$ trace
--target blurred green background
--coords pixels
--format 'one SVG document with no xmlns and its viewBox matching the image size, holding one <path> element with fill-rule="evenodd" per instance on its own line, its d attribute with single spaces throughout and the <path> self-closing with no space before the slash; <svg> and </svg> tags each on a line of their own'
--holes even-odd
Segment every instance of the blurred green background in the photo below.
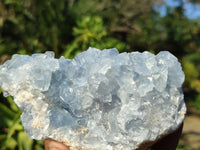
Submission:
<svg viewBox="0 0 200 150">
<path fill-rule="evenodd" d="M 181 63 L 186 76 L 185 82 L 183 87 L 188 110 L 182 136 L 178 146 L 177 150 L 200 150 L 200 54 L 200 0 L 106 0 L 0 0 L 0 65 L 12 56 L 11 55 L 16 53 L 23 54 L 29 54 L 53 50 L 56 54 L 57 59 L 62 55 L 68 58 L 73 58 L 76 54 L 85 50 L 89 47 L 95 47 L 100 49 L 116 47 L 120 52 L 144 51 L 148 50 L 155 54 L 163 50 L 167 50 L 174 54 L 178 58 Z M 21 112 L 14 103 L 12 97 L 4 98 L 0 89 L 0 149 L 5 150 L 17 150 L 38 150 L 43 149 L 43 141 L 38 141 L 30 140 L 24 131 L 19 117 Z"/>
</svg>

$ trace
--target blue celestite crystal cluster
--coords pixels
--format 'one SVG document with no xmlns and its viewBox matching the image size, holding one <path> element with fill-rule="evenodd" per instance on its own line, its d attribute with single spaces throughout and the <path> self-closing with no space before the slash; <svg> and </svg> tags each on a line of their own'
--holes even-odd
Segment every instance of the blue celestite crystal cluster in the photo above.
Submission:
<svg viewBox="0 0 200 150">
<path fill-rule="evenodd" d="M 66 59 L 62 57 L 58 59 L 54 59 L 54 53 L 49 51 L 43 54 L 34 54 L 31 56 L 14 54 L 12 58 L 0 66 L 0 85 L 5 96 L 12 95 L 15 102 L 23 112 L 21 116 L 23 126 L 30 138 L 39 140 L 49 138 L 59 141 L 71 146 L 71 150 L 76 150 L 80 149 L 117 150 L 121 149 L 125 150 L 136 149 L 143 141 L 153 141 L 164 135 L 177 129 L 184 119 L 186 108 L 182 91 L 182 84 L 185 78 L 181 66 L 176 57 L 166 51 L 161 52 L 156 55 L 146 52 L 118 53 L 117 49 L 107 49 L 101 51 L 95 48 L 89 48 L 88 50 L 79 54 L 73 59 Z"/>
</svg>

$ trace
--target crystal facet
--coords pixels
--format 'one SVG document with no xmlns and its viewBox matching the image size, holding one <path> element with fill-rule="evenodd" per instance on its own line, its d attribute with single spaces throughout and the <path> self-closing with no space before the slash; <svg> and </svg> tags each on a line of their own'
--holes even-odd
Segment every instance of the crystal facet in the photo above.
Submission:
<svg viewBox="0 0 200 150">
<path fill-rule="evenodd" d="M 5 96 L 12 95 L 15 102 L 23 112 L 21 116 L 23 126 L 30 138 L 39 140 L 49 138 L 59 141 L 71 146 L 71 150 L 86 149 L 110 150 L 117 149 L 125 149 L 123 150 L 136 149 L 143 141 L 153 141 L 157 139 L 161 136 L 177 129 L 183 121 L 186 110 L 182 88 L 182 84 L 185 77 L 180 64 L 175 56 L 166 51 L 161 52 L 156 55 L 146 52 L 118 53 L 117 49 L 107 49 L 101 51 L 95 48 L 89 48 L 88 50 L 79 54 L 73 59 L 66 59 L 63 57 L 55 60 L 53 52 L 47 52 L 43 54 L 23 55 L 13 55 L 11 60 L 6 61 L 0 68 L 0 84 Z"/>
</svg>

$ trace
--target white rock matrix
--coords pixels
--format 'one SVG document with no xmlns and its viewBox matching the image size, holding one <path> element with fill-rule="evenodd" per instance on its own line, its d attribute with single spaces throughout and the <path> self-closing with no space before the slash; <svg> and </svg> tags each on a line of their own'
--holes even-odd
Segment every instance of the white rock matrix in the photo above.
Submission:
<svg viewBox="0 0 200 150">
<path fill-rule="evenodd" d="M 186 111 L 182 89 L 182 85 L 185 77 L 180 64 L 175 56 L 166 51 L 163 51 L 156 55 L 146 52 L 119 53 L 115 48 L 111 49 L 99 50 L 95 48 L 91 48 L 79 54 L 73 59 L 65 59 L 63 56 L 58 59 L 54 59 L 54 52 L 47 51 L 45 54 L 34 54 L 31 56 L 14 54 L 12 58 L 0 66 L 0 85 L 5 96 L 13 96 L 15 102 L 23 112 L 21 116 L 22 123 L 26 132 L 30 138 L 38 140 L 50 138 L 62 142 L 67 145 L 71 146 L 71 150 L 122 150 L 136 149 L 143 141 L 154 141 L 161 136 L 169 133 L 177 129 L 183 121 Z"/>
</svg>

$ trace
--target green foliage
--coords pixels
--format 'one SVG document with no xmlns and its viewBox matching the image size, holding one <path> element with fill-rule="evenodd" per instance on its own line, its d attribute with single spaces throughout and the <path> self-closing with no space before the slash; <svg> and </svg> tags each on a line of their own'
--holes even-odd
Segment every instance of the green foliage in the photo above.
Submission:
<svg viewBox="0 0 200 150">
<path fill-rule="evenodd" d="M 200 95 L 199 93 L 195 100 L 192 104 L 197 110 L 200 115 Z"/>
<path fill-rule="evenodd" d="M 75 3 L 72 8 L 73 13 L 79 16 L 85 15 L 89 15 L 93 16 L 98 15 L 102 16 L 102 17 L 105 22 L 106 26 L 110 32 L 115 33 L 115 32 L 120 33 L 125 33 L 129 32 L 132 27 L 132 23 L 133 25 L 140 17 L 152 12 L 152 7 L 153 3 L 158 5 L 163 3 L 163 1 L 161 0 L 142 0 L 144 1 L 138 0 L 132 0 L 134 1 L 126 0 L 91 0 L 93 1 L 87 0 L 81 0 L 76 3 Z M 83 7 L 83 6 L 87 6 L 88 7 Z"/>
<path fill-rule="evenodd" d="M 185 84 L 190 88 L 198 92 L 200 92 L 200 76 L 199 72 L 200 64 L 199 65 L 200 61 L 199 59 L 199 62 L 195 63 L 195 58 L 194 60 L 195 56 L 198 60 L 200 57 L 200 56 L 197 55 L 200 55 L 200 54 L 196 53 L 198 54 L 193 54 L 188 56 L 183 59 L 183 67 L 185 74 L 186 78 L 185 80 Z M 196 57 L 197 56 L 199 57 Z"/>
<path fill-rule="evenodd" d="M 2 0 L 0 3 L 0 55 L 7 54 L 17 53 L 21 49 L 25 49 L 26 53 L 30 53 L 39 52 L 47 50 L 54 50 L 58 56 L 59 51 L 64 49 L 65 45 L 65 42 L 70 40 L 71 36 L 70 31 L 72 30 L 72 26 L 74 22 L 73 19 L 73 15 L 69 15 L 68 7 L 69 3 L 69 0 L 61 0 L 57 1 L 53 0 L 44 1 L 38 0 Z"/>
<path fill-rule="evenodd" d="M 182 62 L 184 73 L 185 71 L 185 82 L 184 86 L 187 87 L 187 90 L 189 94 L 191 93 L 190 99 L 188 99 L 190 104 L 195 108 L 200 115 L 200 53 L 192 53 L 194 54 L 189 54 L 183 58 Z"/>
<path fill-rule="evenodd" d="M 80 50 L 86 50 L 89 46 L 91 47 L 95 47 L 101 49 L 107 48 L 111 48 L 115 47 L 116 48 L 120 51 L 126 50 L 129 47 L 126 44 L 115 38 L 109 37 L 108 38 L 108 34 L 105 28 L 103 28 L 103 19 L 99 16 L 83 16 L 81 20 L 76 21 L 76 25 L 73 29 L 74 41 L 66 46 L 66 51 L 62 54 L 66 57 L 70 58 L 74 56 L 76 54 L 80 52 L 82 51 Z"/>
</svg>

